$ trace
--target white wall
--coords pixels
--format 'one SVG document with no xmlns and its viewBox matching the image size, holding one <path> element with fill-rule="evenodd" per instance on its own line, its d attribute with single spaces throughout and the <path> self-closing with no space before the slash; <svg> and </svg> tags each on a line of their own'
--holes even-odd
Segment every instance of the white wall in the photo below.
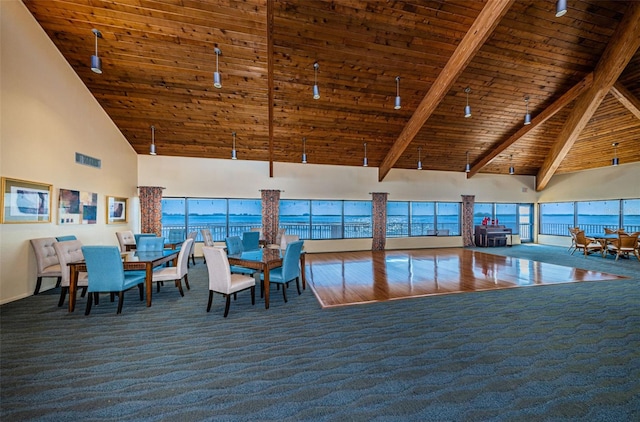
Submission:
<svg viewBox="0 0 640 422">
<path fill-rule="evenodd" d="M 129 229 L 135 222 L 135 218 L 128 224 L 106 225 L 106 195 L 134 198 L 137 193 L 137 161 L 136 154 L 38 24 L 20 1 L 4 0 L 0 2 L 0 41 L 1 45 L 0 68 L 1 127 L 0 132 L 0 176 L 44 183 L 53 185 L 52 223 L 34 224 L 0 224 L 0 304 L 32 295 L 35 286 L 36 274 L 35 258 L 28 241 L 32 238 L 74 234 L 85 244 L 117 244 L 115 231 Z M 98 219 L 95 225 L 60 225 L 56 223 L 59 188 L 98 193 Z M 102 169 L 97 169 L 75 163 L 75 152 L 79 152 L 102 160 Z M 56 281 L 52 279 L 44 279 L 43 290 L 52 287 Z M 136 200 L 130 202 L 132 214 L 137 216 Z"/>
</svg>

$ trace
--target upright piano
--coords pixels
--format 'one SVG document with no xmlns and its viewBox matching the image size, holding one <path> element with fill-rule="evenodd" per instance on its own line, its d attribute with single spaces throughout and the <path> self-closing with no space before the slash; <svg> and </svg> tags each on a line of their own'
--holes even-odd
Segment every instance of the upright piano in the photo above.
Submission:
<svg viewBox="0 0 640 422">
<path fill-rule="evenodd" d="M 512 229 L 502 225 L 475 225 L 475 242 L 476 246 L 481 246 L 485 247 L 492 246 L 507 246 L 507 235 L 511 237 L 512 233 Z"/>
</svg>

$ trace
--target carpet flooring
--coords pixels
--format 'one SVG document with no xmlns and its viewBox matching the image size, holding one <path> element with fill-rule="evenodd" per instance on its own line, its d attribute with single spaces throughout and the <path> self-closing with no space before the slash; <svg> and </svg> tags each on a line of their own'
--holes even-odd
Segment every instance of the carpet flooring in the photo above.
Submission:
<svg viewBox="0 0 640 422">
<path fill-rule="evenodd" d="M 533 245 L 525 245 L 482 251 L 541 260 L 627 276 L 621 280 L 576 283 L 428 297 L 322 309 L 309 288 L 299 296 L 291 289 L 286 305 L 274 287 L 269 311 L 259 299 L 253 307 L 247 291 L 232 302 L 229 318 L 223 319 L 223 299 L 216 295 L 211 313 L 205 313 L 208 294 L 206 269 L 201 260 L 189 270 L 191 288 L 182 298 L 173 286 L 165 285 L 148 309 L 133 289 L 126 294 L 123 313 L 116 316 L 116 305 L 104 295 L 88 317 L 83 314 L 85 299 L 79 298 L 75 314 L 57 306 L 57 289 L 0 306 L 0 418 L 4 421 L 500 421 L 640 421 L 640 262 L 634 259 L 615 262 L 597 257 L 569 256 L 563 248 Z"/>
</svg>

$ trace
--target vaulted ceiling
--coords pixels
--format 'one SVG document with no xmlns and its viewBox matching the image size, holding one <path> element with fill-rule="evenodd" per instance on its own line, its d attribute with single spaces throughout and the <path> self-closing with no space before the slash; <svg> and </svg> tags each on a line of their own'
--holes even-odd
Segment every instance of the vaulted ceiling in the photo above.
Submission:
<svg viewBox="0 0 640 422">
<path fill-rule="evenodd" d="M 381 181 L 392 168 L 415 169 L 420 157 L 423 170 L 464 171 L 468 158 L 471 178 L 478 173 L 506 174 L 512 165 L 516 174 L 537 176 L 537 189 L 543 189 L 553 175 L 611 165 L 615 142 L 620 163 L 640 162 L 640 3 L 631 1 L 569 0 L 567 14 L 557 18 L 555 0 L 426 1 L 216 0 L 22 0 L 38 22 L 139 155 L 148 154 L 154 125 L 158 155 L 230 158 L 234 131 L 238 159 L 277 162 L 301 162 L 304 138 L 309 163 L 358 166 L 363 164 L 365 142 L 369 166 L 378 167 Z M 102 75 L 91 72 L 90 62 L 96 48 L 93 28 L 99 29 L 98 54 L 102 60 Z M 314 63 L 318 63 L 317 82 L 321 98 L 313 99 Z M 222 81 L 220 90 L 212 85 L 217 58 Z M 523 126 L 527 97 L 533 124 Z M 402 108 L 394 110 L 398 76 Z M 463 117 L 468 95 L 471 117 Z"/>
</svg>

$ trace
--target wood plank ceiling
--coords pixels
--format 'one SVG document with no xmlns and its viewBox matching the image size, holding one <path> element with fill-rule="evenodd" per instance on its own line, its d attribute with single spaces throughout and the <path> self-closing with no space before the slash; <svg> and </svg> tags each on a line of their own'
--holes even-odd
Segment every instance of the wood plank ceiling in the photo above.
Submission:
<svg viewBox="0 0 640 422">
<path fill-rule="evenodd" d="M 468 156 L 472 176 L 478 173 L 507 174 L 511 165 L 519 175 L 538 175 L 538 189 L 543 189 L 552 175 L 611 165 L 615 142 L 620 163 L 640 162 L 640 6 L 634 1 L 569 0 L 567 14 L 555 17 L 555 0 L 426 1 L 220 0 L 22 0 L 138 154 L 148 154 L 153 124 L 158 155 L 230 158 L 234 131 L 238 159 L 277 162 L 300 162 L 305 138 L 308 163 L 362 166 L 366 142 L 369 166 L 378 167 L 381 181 L 391 168 L 416 169 L 420 154 L 423 170 L 464 171 Z M 98 75 L 90 70 L 91 55 L 95 53 L 94 27 L 103 34 L 97 45 L 104 73 Z M 218 63 L 223 88 L 212 86 L 217 57 L 213 48 L 220 48 Z M 314 65 L 317 61 L 320 98 L 313 100 Z M 533 125 L 523 126 L 527 97 Z M 394 110 L 398 76 L 402 108 Z M 466 87 L 472 116 L 465 119 Z"/>
</svg>

